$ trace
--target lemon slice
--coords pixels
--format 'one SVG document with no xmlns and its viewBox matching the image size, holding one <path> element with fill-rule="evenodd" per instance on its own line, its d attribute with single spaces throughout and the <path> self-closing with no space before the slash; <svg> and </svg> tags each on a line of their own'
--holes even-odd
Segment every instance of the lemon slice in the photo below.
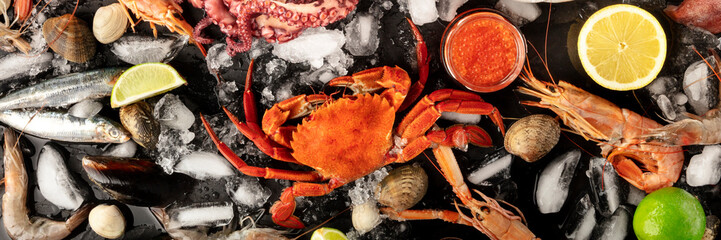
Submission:
<svg viewBox="0 0 721 240">
<path fill-rule="evenodd" d="M 348 239 L 344 233 L 336 229 L 327 227 L 323 227 L 318 229 L 314 231 L 311 237 L 311 240 L 346 240 Z"/>
<path fill-rule="evenodd" d="M 614 90 L 632 90 L 646 86 L 655 78 L 662 68 L 666 55 L 667 47 L 666 36 L 660 24 L 653 15 L 642 9 L 634 6 L 623 4 L 617 4 L 603 8 L 592 15 L 584 24 L 579 34 L 578 49 L 580 60 L 585 70 L 593 80 L 602 86 Z"/>
<path fill-rule="evenodd" d="M 120 75 L 112 90 L 111 97 L 111 107 L 115 108 L 130 104 L 171 90 L 187 83 L 172 66 L 164 63 L 145 63 L 134 66 L 130 68 Z"/>
</svg>

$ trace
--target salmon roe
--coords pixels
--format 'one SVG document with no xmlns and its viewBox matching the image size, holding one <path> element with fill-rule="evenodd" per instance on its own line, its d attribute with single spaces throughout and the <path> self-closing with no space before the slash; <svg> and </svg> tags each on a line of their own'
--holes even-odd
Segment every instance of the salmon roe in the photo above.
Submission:
<svg viewBox="0 0 721 240">
<path fill-rule="evenodd" d="M 444 47 L 445 63 L 451 74 L 461 83 L 470 89 L 483 92 L 495 91 L 508 85 L 514 79 L 507 78 L 517 69 L 520 73 L 519 60 L 519 47 L 523 47 L 525 52 L 525 45 L 517 47 L 518 42 L 523 43 L 522 38 L 519 33 L 512 24 L 499 15 L 491 12 L 477 12 L 466 16 L 455 25 L 448 27 L 456 29 L 446 30 L 447 37 Z"/>
</svg>

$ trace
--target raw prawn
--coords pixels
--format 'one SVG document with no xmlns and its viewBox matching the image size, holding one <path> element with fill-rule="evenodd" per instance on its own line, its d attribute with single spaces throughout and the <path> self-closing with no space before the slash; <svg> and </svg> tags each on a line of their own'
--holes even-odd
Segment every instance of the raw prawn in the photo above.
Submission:
<svg viewBox="0 0 721 240">
<path fill-rule="evenodd" d="M 602 154 L 614 167 L 620 176 L 636 187 L 650 193 L 655 190 L 671 185 L 678 180 L 683 164 L 684 158 L 681 147 L 660 143 L 641 142 L 638 138 L 650 133 L 650 129 L 658 128 L 662 126 L 653 120 L 649 119 L 627 109 L 620 108 L 611 102 L 563 81 L 559 81 L 557 85 L 539 80 L 535 78 L 527 66 L 524 73 L 520 77 L 528 87 L 519 87 L 518 92 L 539 98 L 540 102 L 530 101 L 521 102 L 526 105 L 550 109 L 556 113 L 564 123 L 586 139 L 598 141 L 601 146 Z"/>
<path fill-rule="evenodd" d="M 157 37 L 157 29 L 155 28 L 155 24 L 161 25 L 166 27 L 171 31 L 184 35 L 191 36 L 191 39 L 200 50 L 204 57 L 207 54 L 205 48 L 193 38 L 193 27 L 180 15 L 183 11 L 178 2 L 174 0 L 118 0 L 123 7 L 125 13 L 131 23 L 131 27 L 134 30 L 135 23 L 127 10 L 130 9 L 135 15 L 139 19 L 149 22 L 155 36 Z"/>
<path fill-rule="evenodd" d="M 14 21 L 11 23 L 7 16 L 7 10 L 6 8 L 9 1 L 0 0 L 0 14 L 3 15 L 4 21 L 0 25 L 0 50 L 8 52 L 13 52 L 17 49 L 21 51 L 26 54 L 31 50 L 30 44 L 20 36 L 24 33 L 24 28 L 18 29 L 11 29 L 15 22 Z M 22 3 L 18 3 L 16 0 L 15 6 L 22 5 Z M 32 6 L 32 1 L 28 0 L 24 0 L 24 2 L 29 2 Z M 21 15 L 16 14 L 17 17 Z"/>
<path fill-rule="evenodd" d="M 474 199 L 469 188 L 465 183 L 457 161 L 450 147 L 442 145 L 433 149 L 434 156 L 436 157 L 442 173 L 453 188 L 453 191 L 462 203 L 460 206 L 456 204 L 457 212 L 446 210 L 406 210 L 398 212 L 388 207 L 380 209 L 392 219 L 401 221 L 406 220 L 439 219 L 449 222 L 466 225 L 474 227 L 492 239 L 524 239 L 529 240 L 534 239 L 538 239 L 527 227 L 522 221 L 522 217 L 516 216 L 511 212 L 501 207 L 497 201 L 476 190 L 474 190 L 484 201 Z M 460 209 L 461 207 L 467 209 L 471 212 L 471 216 L 465 215 Z"/>
<path fill-rule="evenodd" d="M 709 110 L 706 114 L 699 116 L 688 114 L 690 118 L 678 121 L 656 129 L 651 130 L 651 132 L 641 137 L 641 140 L 650 141 L 658 141 L 667 144 L 680 146 L 695 145 L 705 145 L 721 143 L 721 134 L 718 133 L 721 131 L 721 102 L 713 109 Z M 713 49 L 711 52 L 715 60 L 715 66 L 711 69 L 718 80 L 721 69 L 721 58 Z M 708 66 L 712 65 L 707 62 Z"/>
<path fill-rule="evenodd" d="M 69 235 L 73 230 L 86 219 L 92 206 L 86 205 L 80 208 L 65 221 L 56 221 L 41 217 L 29 217 L 27 206 L 28 175 L 25 169 L 22 153 L 18 144 L 18 138 L 14 131 L 9 128 L 5 128 L 4 133 L 4 157 L 5 179 L 5 193 L 2 198 L 3 220 L 4 226 L 9 236 L 13 239 L 62 239 Z"/>
</svg>

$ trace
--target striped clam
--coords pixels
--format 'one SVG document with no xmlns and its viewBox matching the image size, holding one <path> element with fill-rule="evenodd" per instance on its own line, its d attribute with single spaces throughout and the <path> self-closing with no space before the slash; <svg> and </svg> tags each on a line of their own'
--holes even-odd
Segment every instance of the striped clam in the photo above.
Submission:
<svg viewBox="0 0 721 240">
<path fill-rule="evenodd" d="M 141 101 L 130 105 L 124 106 L 121 108 L 119 113 L 121 122 L 126 129 L 131 133 L 133 140 L 143 147 L 150 149 L 154 149 L 157 143 L 160 130 L 160 125 L 153 115 L 153 109 L 145 102 Z"/>
<path fill-rule="evenodd" d="M 107 44 L 113 42 L 121 37 L 125 32 L 129 24 L 128 19 L 124 14 L 123 7 L 118 3 L 114 3 L 107 6 L 98 8 L 94 16 L 92 30 L 95 37 L 100 43 Z"/>
<path fill-rule="evenodd" d="M 547 154 L 558 143 L 560 135 L 560 127 L 558 122 L 553 117 L 542 114 L 536 114 L 522 118 L 514 123 L 509 129 L 505 136 L 504 143 L 506 150 L 510 153 L 520 157 L 528 162 L 535 162 Z"/>
<path fill-rule="evenodd" d="M 390 207 L 399 212 L 410 208 L 416 204 L 422 199 L 426 192 L 428 187 L 428 176 L 422 167 L 414 164 L 400 167 L 393 170 L 381 181 L 376 189 L 376 196 L 381 204 Z"/>
<path fill-rule="evenodd" d="M 78 63 L 83 63 L 88 61 L 95 55 L 96 49 L 95 39 L 86 22 L 70 14 L 66 14 L 61 16 L 48 19 L 44 23 L 42 29 L 43 36 L 51 49 L 67 60 Z"/>
</svg>

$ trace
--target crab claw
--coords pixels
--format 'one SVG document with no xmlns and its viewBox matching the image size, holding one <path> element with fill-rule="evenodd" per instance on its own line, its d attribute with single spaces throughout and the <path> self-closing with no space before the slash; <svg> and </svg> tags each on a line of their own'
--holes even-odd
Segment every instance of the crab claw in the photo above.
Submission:
<svg viewBox="0 0 721 240">
<path fill-rule="evenodd" d="M 290 187 L 285 189 L 281 195 L 280 199 L 274 203 L 269 212 L 272 214 L 272 220 L 277 224 L 284 227 L 300 229 L 305 227 L 298 217 L 292 215 L 295 209 L 296 204 L 292 192 L 292 187 Z"/>
</svg>

